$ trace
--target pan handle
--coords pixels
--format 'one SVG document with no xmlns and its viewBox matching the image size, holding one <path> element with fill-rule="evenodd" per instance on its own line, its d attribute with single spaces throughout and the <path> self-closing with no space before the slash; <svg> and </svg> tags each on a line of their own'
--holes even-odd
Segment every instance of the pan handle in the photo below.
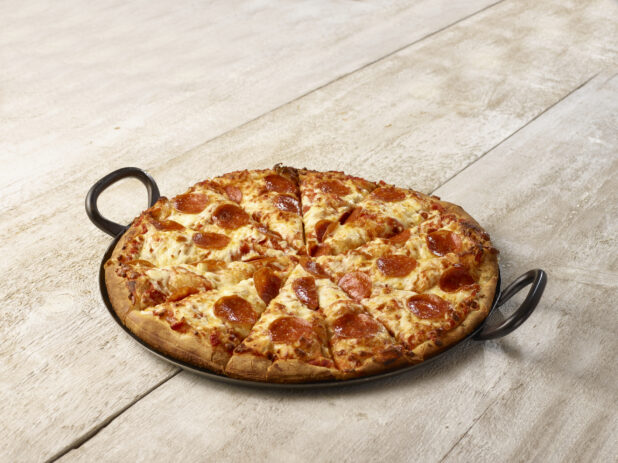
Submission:
<svg viewBox="0 0 618 463">
<path fill-rule="evenodd" d="M 160 197 L 160 193 L 157 185 L 153 178 L 144 170 L 134 167 L 125 167 L 112 172 L 102 178 L 93 185 L 87 194 L 85 204 L 87 214 L 93 224 L 106 233 L 114 237 L 122 233 L 126 230 L 126 226 L 124 226 L 104 218 L 100 213 L 97 206 L 97 201 L 100 194 L 107 188 L 118 181 L 122 179 L 130 177 L 138 179 L 145 185 L 148 192 L 148 203 L 150 208 Z"/>
<path fill-rule="evenodd" d="M 547 275 L 542 269 L 534 269 L 523 274 L 510 284 L 500 295 L 497 306 L 501 306 L 522 289 L 530 284 L 532 285 L 526 298 L 517 310 L 500 324 L 494 327 L 490 327 L 484 326 L 474 337 L 475 340 L 487 340 L 501 337 L 506 335 L 518 328 L 533 312 L 540 300 L 547 282 Z"/>
</svg>

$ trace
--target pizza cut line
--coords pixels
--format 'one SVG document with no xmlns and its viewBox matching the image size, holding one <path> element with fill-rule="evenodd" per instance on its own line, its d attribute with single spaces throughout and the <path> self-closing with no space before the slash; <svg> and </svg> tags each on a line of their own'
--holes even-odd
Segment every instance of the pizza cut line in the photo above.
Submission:
<svg viewBox="0 0 618 463">
<path fill-rule="evenodd" d="M 136 218 L 118 242 L 104 268 L 107 291 L 113 308 L 124 326 L 156 350 L 183 362 L 236 378 L 272 382 L 304 382 L 347 379 L 376 374 L 420 362 L 462 339 L 483 321 L 491 309 L 498 276 L 497 252 L 485 231 L 463 209 L 434 196 L 333 171 L 322 172 L 278 166 L 272 169 L 236 171 L 198 183 L 172 199 L 163 197 Z"/>
</svg>

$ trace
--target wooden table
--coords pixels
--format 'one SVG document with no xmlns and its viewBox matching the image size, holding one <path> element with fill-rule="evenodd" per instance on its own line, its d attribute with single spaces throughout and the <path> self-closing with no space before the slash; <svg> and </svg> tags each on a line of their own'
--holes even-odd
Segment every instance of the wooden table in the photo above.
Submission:
<svg viewBox="0 0 618 463">
<path fill-rule="evenodd" d="M 0 2 L 0 202 L 1 206 L 0 353 L 0 461 L 372 461 L 615 461 L 618 450 L 618 318 L 616 304 L 618 281 L 618 3 L 614 0 L 478 0 L 362 2 L 344 1 L 187 1 L 21 2 Z M 530 319 L 511 335 L 493 342 L 466 342 L 426 369 L 364 386 L 315 391 L 260 390 L 220 384 L 181 371 L 146 352 L 117 326 L 101 302 L 97 284 L 98 263 L 110 240 L 89 222 L 82 207 L 87 189 L 101 176 L 121 166 L 141 166 L 156 178 L 164 195 L 174 195 L 198 180 L 234 169 L 268 167 L 278 162 L 320 169 L 336 169 L 425 191 L 462 205 L 487 228 L 500 251 L 503 282 L 533 267 L 545 268 L 550 280 L 542 302 Z M 146 205 L 144 187 L 135 180 L 115 185 L 101 199 L 102 213 L 125 224 Z M 521 297 L 506 306 L 512 311 Z"/>
</svg>

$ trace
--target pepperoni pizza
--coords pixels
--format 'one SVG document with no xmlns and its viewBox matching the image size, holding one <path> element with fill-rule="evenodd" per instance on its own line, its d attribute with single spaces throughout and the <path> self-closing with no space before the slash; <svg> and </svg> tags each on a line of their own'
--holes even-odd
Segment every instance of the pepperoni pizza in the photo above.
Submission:
<svg viewBox="0 0 618 463">
<path fill-rule="evenodd" d="M 133 333 L 160 352 L 214 372 L 257 381 L 298 382 L 334 379 L 340 380 L 374 374 L 422 361 L 466 336 L 487 316 L 492 304 L 498 276 L 497 253 L 483 229 L 462 208 L 415 191 L 353 177 L 340 172 L 321 172 L 278 166 L 272 169 L 234 172 L 199 183 L 172 199 L 163 198 L 136 218 L 119 241 L 105 267 L 107 292 L 118 317 Z"/>
</svg>

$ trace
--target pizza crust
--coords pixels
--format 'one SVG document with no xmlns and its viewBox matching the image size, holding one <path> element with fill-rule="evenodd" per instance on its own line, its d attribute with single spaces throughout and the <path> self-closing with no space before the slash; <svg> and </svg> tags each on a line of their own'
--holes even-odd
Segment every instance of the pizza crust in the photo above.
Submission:
<svg viewBox="0 0 618 463">
<path fill-rule="evenodd" d="M 272 363 L 267 372 L 266 380 L 272 382 L 285 383 L 311 382 L 335 379 L 337 375 L 336 370 L 331 368 L 313 365 L 302 362 L 296 359 L 279 359 Z"/>
<path fill-rule="evenodd" d="M 140 233 L 135 225 L 141 216 L 136 219 L 118 241 L 115 246 L 110 258 L 105 264 L 105 279 L 106 287 L 111 304 L 119 318 L 124 323 L 127 313 L 132 310 L 134 305 L 131 300 L 131 294 L 127 284 L 127 280 L 119 276 L 117 272 L 120 267 L 119 259 L 126 245 Z"/>
<path fill-rule="evenodd" d="M 210 345 L 192 330 L 185 333 L 172 330 L 169 324 L 150 313 L 138 311 L 132 311 L 127 314 L 125 321 L 126 326 L 137 336 L 156 350 L 182 361 L 205 368 L 217 373 L 222 373 L 231 355 Z"/>
<path fill-rule="evenodd" d="M 225 369 L 225 373 L 229 376 L 240 379 L 246 379 L 254 381 L 267 381 L 267 372 L 272 363 L 273 362 L 265 357 L 256 355 L 251 353 L 244 353 L 240 355 L 235 354 L 229 360 Z"/>
<path fill-rule="evenodd" d="M 349 371 L 337 371 L 336 375 L 338 379 L 349 379 L 372 375 L 394 370 L 405 366 L 409 363 L 405 357 L 400 353 L 400 357 L 393 361 L 387 362 L 382 361 L 379 357 L 373 357 L 366 360 L 361 366 Z"/>
<path fill-rule="evenodd" d="M 117 272 L 120 266 L 118 262 L 111 260 L 105 263 L 105 279 L 108 295 L 113 308 L 120 320 L 124 323 L 126 316 L 133 308 L 133 304 L 131 301 L 131 295 L 126 280 L 118 275 Z"/>
</svg>

